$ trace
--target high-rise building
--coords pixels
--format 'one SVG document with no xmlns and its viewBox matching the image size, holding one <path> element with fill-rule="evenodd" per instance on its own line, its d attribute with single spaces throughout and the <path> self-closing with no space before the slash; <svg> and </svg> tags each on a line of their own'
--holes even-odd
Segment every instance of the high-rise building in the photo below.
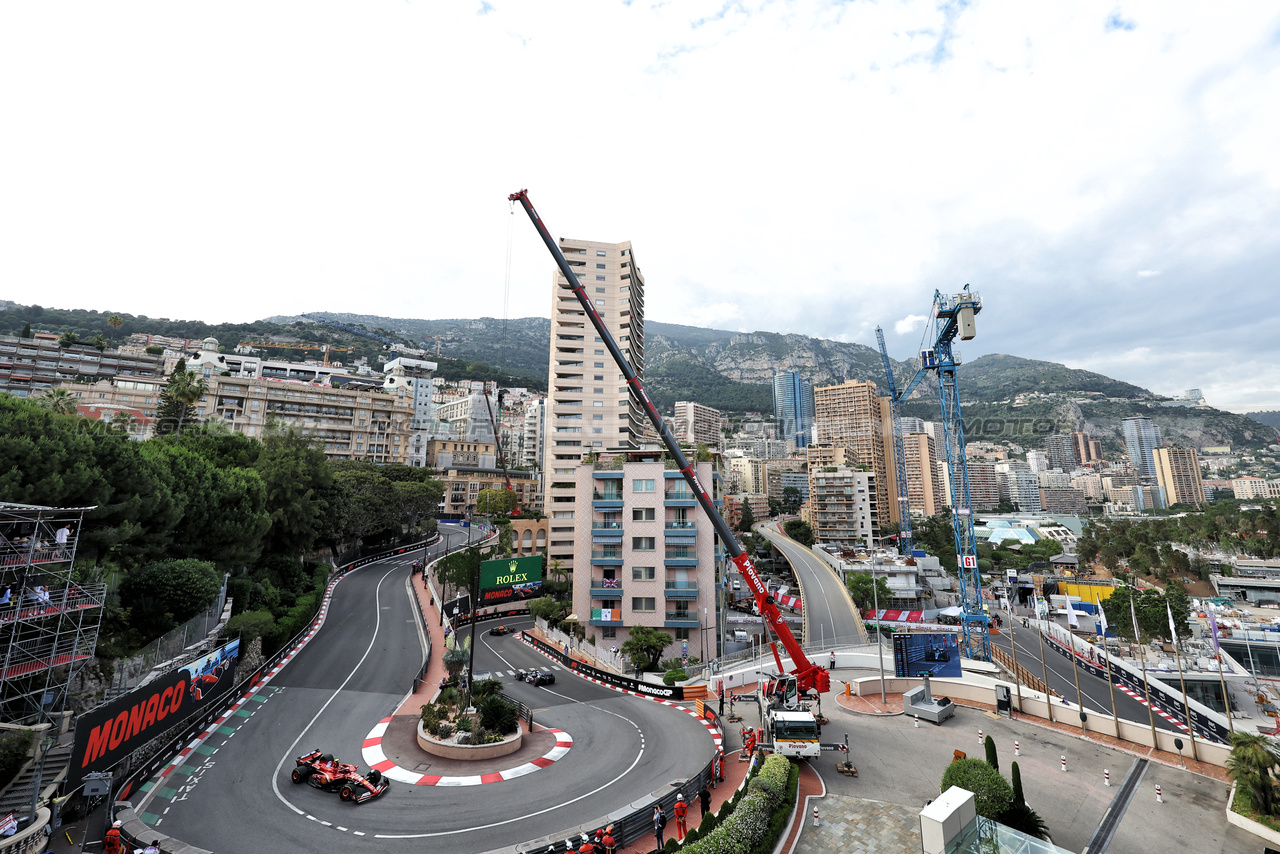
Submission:
<svg viewBox="0 0 1280 854">
<path fill-rule="evenodd" d="M 773 382 L 774 412 L 777 439 L 794 442 L 797 449 L 804 448 L 811 442 L 815 410 L 815 394 L 812 382 L 795 371 L 785 370 L 775 374 Z"/>
<path fill-rule="evenodd" d="M 987 511 L 996 509 L 1000 502 L 1000 491 L 994 462 L 968 459 L 966 468 L 968 475 L 972 508 L 976 511 Z M 949 493 L 944 472 L 944 503 L 950 504 Z"/>
<path fill-rule="evenodd" d="M 1044 449 L 1047 456 L 1049 469 L 1055 468 L 1068 473 L 1075 469 L 1079 461 L 1075 452 L 1074 444 L 1071 436 L 1066 434 L 1055 434 L 1047 437 L 1044 444 Z"/>
<path fill-rule="evenodd" d="M 1047 470 L 1049 466 L 1048 456 L 1044 452 L 1032 449 L 1026 452 L 1026 461 L 1031 471 L 1035 473 Z"/>
<path fill-rule="evenodd" d="M 752 457 L 733 457 L 728 459 L 729 468 L 740 474 L 739 485 L 739 491 L 746 493 L 767 493 L 767 485 L 766 461 Z"/>
<path fill-rule="evenodd" d="M 544 510 L 552 521 L 547 555 L 572 570 L 574 557 L 574 516 L 577 500 L 576 473 L 584 454 L 609 449 L 638 449 L 647 416 L 631 399 L 624 378 L 561 272 L 553 273 L 550 355 L 544 474 Z M 637 377 L 644 377 L 644 282 L 630 243 L 607 243 L 560 238 L 560 248 Z"/>
<path fill-rule="evenodd" d="M 824 467 L 810 473 L 810 523 L 817 542 L 832 543 L 846 547 L 863 546 L 872 547 L 879 536 L 879 521 L 876 501 L 875 474 L 869 471 L 858 471 L 844 466 Z"/>
<path fill-rule="evenodd" d="M 846 447 L 845 464 L 851 467 L 865 467 L 874 473 L 873 486 L 877 489 L 876 502 L 880 508 L 888 508 L 890 503 L 896 504 L 896 499 L 890 495 L 889 488 L 893 481 L 886 472 L 892 460 L 892 451 L 886 452 L 886 446 L 892 448 L 890 430 L 886 425 L 889 408 L 878 399 L 876 383 L 870 381 L 850 380 L 840 384 L 815 388 L 814 436 L 818 443 Z M 886 519 L 897 519 L 896 510 L 883 512 Z"/>
<path fill-rule="evenodd" d="M 677 401 L 674 406 L 674 418 L 670 426 L 677 441 L 695 447 L 701 444 L 714 451 L 720 450 L 723 444 L 722 422 L 724 417 L 720 410 L 689 401 Z"/>
<path fill-rule="evenodd" d="M 1161 445 L 1160 431 L 1148 417 L 1131 417 L 1124 419 L 1122 423 L 1123 433 L 1130 461 L 1138 477 L 1155 478 L 1154 450 Z"/>
<path fill-rule="evenodd" d="M 1086 432 L 1077 431 L 1070 434 L 1074 454 L 1079 465 L 1085 465 L 1102 459 L 1101 442 L 1090 438 Z"/>
<path fill-rule="evenodd" d="M 1167 506 L 1179 503 L 1189 504 L 1199 508 L 1204 501 L 1204 491 L 1197 452 L 1193 449 L 1175 448 L 1156 448 L 1153 453 L 1157 482 L 1163 493 L 1164 502 Z"/>
<path fill-rule="evenodd" d="M 902 437 L 903 441 L 908 496 L 912 514 L 930 517 L 942 511 L 946 504 L 941 497 L 945 485 L 932 438 L 923 432 Z"/>
<path fill-rule="evenodd" d="M 662 460 L 627 461 L 622 466 L 581 464 L 574 475 L 583 522 L 575 533 L 582 564 L 573 576 L 573 600 L 576 613 L 598 644 L 622 646 L 635 625 L 672 630 L 677 641 L 687 640 L 691 650 L 701 650 L 701 629 L 716 626 L 716 536 L 713 526 L 678 472 L 665 470 Z M 704 487 L 710 487 L 713 500 L 719 501 L 719 484 L 711 462 L 695 463 L 695 470 Z"/>
</svg>

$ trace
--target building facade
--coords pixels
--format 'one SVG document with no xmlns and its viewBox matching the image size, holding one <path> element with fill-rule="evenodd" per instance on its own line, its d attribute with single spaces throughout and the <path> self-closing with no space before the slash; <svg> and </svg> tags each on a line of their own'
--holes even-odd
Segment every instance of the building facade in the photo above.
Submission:
<svg viewBox="0 0 1280 854">
<path fill-rule="evenodd" d="M 846 466 L 829 466 L 810 471 L 810 523 L 817 543 L 832 543 L 845 547 L 864 546 L 868 548 L 874 547 L 880 535 L 874 472 L 855 470 Z"/>
<path fill-rule="evenodd" d="M 816 388 L 814 432 L 817 443 L 846 447 L 845 464 L 854 467 L 865 467 L 875 475 L 871 482 L 878 491 L 875 503 L 884 510 L 886 519 L 896 519 L 896 509 L 887 509 L 892 502 L 889 490 L 892 482 L 887 473 L 891 458 L 886 452 L 886 444 L 891 444 L 891 437 L 885 427 L 888 406 L 882 408 L 876 384 L 870 381 L 851 380 L 837 385 Z"/>
<path fill-rule="evenodd" d="M 815 417 L 815 391 L 811 380 L 794 371 L 787 370 L 776 373 L 773 380 L 773 391 L 776 438 L 794 443 L 797 449 L 807 447 L 814 439 L 812 431 Z"/>
<path fill-rule="evenodd" d="M 1165 506 L 1180 503 L 1192 505 L 1198 509 L 1205 502 L 1205 494 L 1201 476 L 1198 456 L 1195 449 L 1179 448 L 1155 448 L 1153 454 L 1158 486 L 1162 490 Z"/>
<path fill-rule="evenodd" d="M 545 513 L 553 520 L 547 555 L 572 571 L 575 561 L 574 513 L 577 508 L 577 467 L 587 453 L 615 449 L 638 449 L 648 416 L 632 401 L 623 376 L 561 272 L 553 272 L 550 355 L 543 476 Z M 608 243 L 560 238 L 560 247 L 588 297 L 638 378 L 644 378 L 644 281 L 630 242 Z"/>
<path fill-rule="evenodd" d="M 619 467 L 614 463 L 582 463 L 574 474 L 579 506 L 583 509 L 583 522 L 576 530 L 576 547 L 584 565 L 573 576 L 573 608 L 598 644 L 621 647 L 635 625 L 667 630 L 678 643 L 668 654 L 679 655 L 679 641 L 688 641 L 691 650 L 700 648 L 702 629 L 714 631 L 718 617 L 716 604 L 717 546 L 715 531 L 679 472 L 667 470 L 661 460 L 628 460 Z M 703 485 L 719 489 L 711 463 L 697 463 L 694 468 Z"/>
<path fill-rule="evenodd" d="M 1123 419 L 1122 426 L 1125 443 L 1130 461 L 1136 473 L 1141 477 L 1154 479 L 1156 475 L 1154 456 L 1154 450 L 1161 445 L 1160 431 L 1148 417 L 1131 417 Z"/>
<path fill-rule="evenodd" d="M 0 335 L 0 391 L 23 397 L 49 390 L 68 382 L 91 383 L 114 377 L 141 379 L 164 379 L 162 358 L 144 353 L 130 354 L 112 350 L 100 351 L 93 346 L 81 344 L 61 347 L 56 337 L 46 336 L 27 338 Z"/>
<path fill-rule="evenodd" d="M 1044 451 L 1048 459 L 1048 467 L 1069 473 L 1075 469 L 1079 461 L 1076 454 L 1073 440 L 1071 435 L 1063 434 L 1057 434 L 1046 437 L 1044 445 Z"/>
</svg>

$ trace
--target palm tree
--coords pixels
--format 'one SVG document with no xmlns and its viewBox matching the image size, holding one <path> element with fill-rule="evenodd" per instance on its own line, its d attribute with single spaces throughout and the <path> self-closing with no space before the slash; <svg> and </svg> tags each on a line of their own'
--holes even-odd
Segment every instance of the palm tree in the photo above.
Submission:
<svg viewBox="0 0 1280 854">
<path fill-rule="evenodd" d="M 1275 803 L 1271 777 L 1273 768 L 1280 764 L 1280 746 L 1266 736 L 1249 732 L 1237 731 L 1228 738 L 1232 749 L 1226 763 L 1227 772 L 1239 783 L 1250 787 L 1259 811 L 1265 815 L 1273 814 Z"/>
<path fill-rule="evenodd" d="M 107 339 L 99 333 L 91 339 L 90 344 L 101 352 L 101 351 L 105 351 L 109 343 Z"/>
<path fill-rule="evenodd" d="M 120 329 L 124 322 L 122 318 L 117 314 L 112 314 L 107 320 L 108 325 L 116 332 Z"/>
<path fill-rule="evenodd" d="M 157 412 L 157 421 L 166 421 L 173 426 L 175 435 L 179 435 L 185 423 L 195 417 L 194 403 L 207 393 L 208 389 L 207 381 L 194 371 L 175 370 L 169 379 L 168 385 L 162 393 L 160 406 Z"/>
<path fill-rule="evenodd" d="M 64 333 L 59 337 L 58 346 L 61 348 L 66 348 L 79 343 L 79 337 L 77 333 L 69 331 Z"/>
<path fill-rule="evenodd" d="M 38 399 L 39 405 L 57 414 L 70 415 L 77 415 L 76 398 L 64 388 L 55 388 L 47 392 Z"/>
<path fill-rule="evenodd" d="M 123 411 L 118 411 L 111 417 L 110 426 L 116 431 L 125 433 L 129 433 L 137 423 L 137 419 L 133 414 Z"/>
</svg>

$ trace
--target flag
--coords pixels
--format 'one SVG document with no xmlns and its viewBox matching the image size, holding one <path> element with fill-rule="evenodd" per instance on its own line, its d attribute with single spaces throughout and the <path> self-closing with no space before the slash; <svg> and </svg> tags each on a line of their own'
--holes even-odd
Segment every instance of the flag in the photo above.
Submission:
<svg viewBox="0 0 1280 854">
<path fill-rule="evenodd" d="M 1131 616 L 1133 624 L 1135 641 L 1140 640 L 1140 635 L 1136 618 L 1136 614 L 1132 597 L 1130 599 Z"/>
<path fill-rule="evenodd" d="M 1177 635 L 1169 603 L 1166 600 L 1166 607 L 1171 635 L 1171 641 L 1175 646 L 1177 643 Z"/>
<path fill-rule="evenodd" d="M 1080 625 L 1076 612 L 1069 599 L 1068 598 L 1066 604 L 1068 615 L 1068 624 L 1073 629 L 1078 629 Z"/>
<path fill-rule="evenodd" d="M 1220 650 L 1218 638 L 1218 629 L 1216 625 L 1216 619 L 1212 607 L 1208 611 L 1208 616 L 1210 624 L 1212 637 L 1215 653 L 1220 653 Z"/>
<path fill-rule="evenodd" d="M 1106 633 L 1108 628 L 1108 624 L 1104 609 L 1099 600 L 1095 603 L 1098 609 L 1099 617 L 1098 623 L 1099 633 L 1105 640 Z"/>
<path fill-rule="evenodd" d="M 614 578 L 603 578 L 603 588 L 616 589 L 621 587 L 620 579 Z"/>
</svg>

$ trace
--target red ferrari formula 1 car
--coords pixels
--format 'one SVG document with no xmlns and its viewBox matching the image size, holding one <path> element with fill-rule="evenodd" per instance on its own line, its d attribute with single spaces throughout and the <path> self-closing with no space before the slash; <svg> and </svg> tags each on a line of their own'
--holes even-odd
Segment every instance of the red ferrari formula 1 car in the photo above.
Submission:
<svg viewBox="0 0 1280 854">
<path fill-rule="evenodd" d="M 326 791 L 338 791 L 341 800 L 359 803 L 381 796 L 390 788 L 390 781 L 376 769 L 371 769 L 367 775 L 360 775 L 358 766 L 339 762 L 330 754 L 315 750 L 298 758 L 290 779 L 295 783 L 306 782 L 313 787 Z"/>
</svg>

